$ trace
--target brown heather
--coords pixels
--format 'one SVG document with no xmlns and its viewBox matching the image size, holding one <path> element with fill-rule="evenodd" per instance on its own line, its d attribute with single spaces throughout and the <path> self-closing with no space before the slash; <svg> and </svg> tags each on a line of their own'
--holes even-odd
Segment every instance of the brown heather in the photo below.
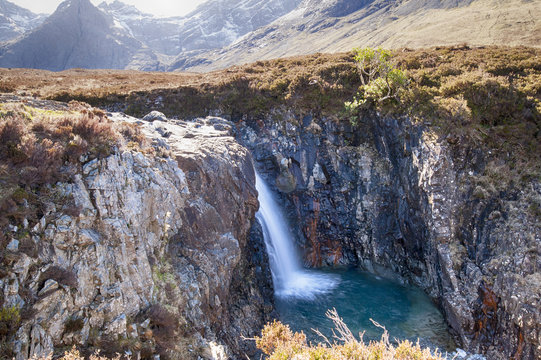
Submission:
<svg viewBox="0 0 541 360">
<path fill-rule="evenodd" d="M 300 115 L 308 113 L 326 115 L 339 120 L 346 119 L 343 102 L 351 100 L 361 83 L 352 53 L 318 54 L 257 62 L 210 73 L 150 73 L 131 71 L 93 70 L 71 70 L 57 73 L 25 69 L 0 69 L 0 88 L 9 92 L 65 101 L 74 100 L 84 101 L 96 106 L 117 106 L 131 115 L 142 116 L 152 110 L 159 110 L 170 116 L 185 118 L 208 115 L 209 111 L 217 110 L 237 121 L 243 116 L 258 117 L 277 107 L 288 107 Z M 383 114 L 408 118 L 427 124 L 438 134 L 459 148 L 477 148 L 491 151 L 493 160 L 489 168 L 498 168 L 504 163 L 505 183 L 539 178 L 541 171 L 541 49 L 522 47 L 479 47 L 455 46 L 416 50 L 403 49 L 394 51 L 396 65 L 407 72 L 410 82 L 408 90 L 402 93 L 400 103 L 377 104 L 377 109 L 367 109 L 367 113 L 376 110 Z"/>
</svg>

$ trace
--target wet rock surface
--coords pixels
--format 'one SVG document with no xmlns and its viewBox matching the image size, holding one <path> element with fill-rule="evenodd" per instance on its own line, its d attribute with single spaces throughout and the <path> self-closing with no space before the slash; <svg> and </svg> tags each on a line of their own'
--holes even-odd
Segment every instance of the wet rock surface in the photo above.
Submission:
<svg viewBox="0 0 541 360">
<path fill-rule="evenodd" d="M 61 204 L 51 203 L 47 212 L 35 227 L 23 230 L 30 234 L 36 251 L 32 253 L 10 244 L 10 271 L 0 279 L 4 307 L 14 306 L 23 309 L 23 318 L 14 340 L 14 349 L 19 359 L 45 355 L 73 344 L 87 349 L 98 348 L 138 356 L 153 353 L 169 358 L 207 358 L 220 359 L 250 356 L 254 350 L 252 344 L 241 341 L 241 335 L 250 337 L 258 333 L 272 310 L 272 286 L 261 238 L 252 226 L 258 205 L 252 160 L 248 151 L 231 136 L 231 124 L 222 119 L 210 118 L 187 122 L 174 120 L 145 122 L 119 114 L 109 114 L 114 120 L 140 123 L 146 136 L 154 145 L 154 153 L 126 150 L 118 151 L 107 157 L 82 164 L 82 171 L 74 175 L 70 182 L 56 184 L 65 196 L 74 199 L 77 212 L 64 213 Z"/>
<path fill-rule="evenodd" d="M 312 115 L 300 116 L 284 108 L 258 119 L 243 119 L 238 128 L 237 137 L 253 154 L 258 170 L 279 195 L 304 252 L 304 261 L 307 266 L 355 265 L 384 276 L 395 276 L 420 286 L 440 305 L 454 333 L 464 348 L 471 352 L 483 353 L 490 359 L 538 359 L 541 355 L 541 269 L 541 227 L 538 218 L 527 209 L 541 196 L 541 186 L 535 178 L 526 186 L 511 186 L 497 190 L 483 173 L 489 162 L 489 155 L 433 133 L 428 127 L 413 124 L 407 119 L 389 119 L 373 114 L 360 120 L 356 126 L 337 118 L 324 118 Z"/>
</svg>

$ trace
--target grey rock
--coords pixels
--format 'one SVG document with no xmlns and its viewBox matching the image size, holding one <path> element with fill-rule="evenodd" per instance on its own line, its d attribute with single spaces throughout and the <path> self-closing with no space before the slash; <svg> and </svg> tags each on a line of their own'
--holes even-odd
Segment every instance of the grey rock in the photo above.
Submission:
<svg viewBox="0 0 541 360">
<path fill-rule="evenodd" d="M 13 3 L 5 0 L 0 0 L 0 43 L 14 39 L 31 30 L 37 27 L 45 20 L 46 16 L 43 14 L 36 14 Z"/>
<path fill-rule="evenodd" d="M 6 247 L 7 250 L 12 251 L 17 251 L 19 247 L 19 241 L 15 239 L 12 239 Z"/>
<path fill-rule="evenodd" d="M 466 358 L 467 354 L 464 350 L 460 349 L 457 349 L 456 352 L 456 356 L 459 358 Z"/>
<path fill-rule="evenodd" d="M 59 285 L 58 285 L 57 281 L 56 281 L 52 279 L 48 279 L 49 280 L 46 280 L 44 286 L 43 284 L 43 288 L 39 291 L 38 295 L 41 296 L 52 291 L 59 289 Z"/>
<path fill-rule="evenodd" d="M 56 348 L 84 344 L 91 335 L 105 338 L 152 338 L 152 320 L 147 313 L 152 304 L 161 304 L 183 329 L 174 332 L 187 338 L 172 344 L 171 353 L 184 353 L 187 345 L 225 355 L 255 352 L 253 345 L 245 345 L 239 340 L 241 335 L 254 336 L 269 318 L 273 306 L 264 301 L 252 301 L 253 297 L 264 299 L 263 292 L 272 299 L 270 277 L 255 273 L 255 260 L 260 268 L 269 265 L 261 254 L 261 237 L 251 237 L 250 232 L 258 205 L 251 156 L 226 130 L 220 130 L 204 119 L 198 123 L 181 122 L 164 124 L 173 135 L 164 139 L 148 121 L 142 125 L 143 133 L 152 140 L 159 137 L 169 146 L 170 158 L 160 158 L 134 151 L 117 151 L 107 157 L 89 162 L 67 182 L 57 184 L 57 189 L 73 198 L 80 209 L 79 216 L 68 216 L 58 211 L 63 206 L 51 204 L 49 217 L 52 221 L 42 230 L 45 223 L 34 229 L 41 243 L 46 244 L 35 259 L 23 254 L 0 282 L 5 303 L 23 306 L 25 301 L 19 295 L 23 289 L 36 299 L 31 316 L 24 320 L 13 341 L 21 350 L 21 360 L 28 356 L 44 356 Z M 79 331 L 65 335 L 65 324 L 70 319 L 82 319 L 83 328 Z M 129 319 L 144 318 L 139 330 Z M 181 136 L 188 131 L 194 136 L 188 139 Z M 225 120 L 214 120 L 214 124 L 227 124 Z M 241 303 L 245 312 L 240 313 L 236 307 Z M 121 121 L 137 121 L 118 116 Z M 257 246 L 259 256 L 254 255 Z"/>
<path fill-rule="evenodd" d="M 153 111 L 143 117 L 143 120 L 146 121 L 152 122 L 156 120 L 163 121 L 167 121 L 167 117 L 162 113 L 157 111 Z"/>
</svg>

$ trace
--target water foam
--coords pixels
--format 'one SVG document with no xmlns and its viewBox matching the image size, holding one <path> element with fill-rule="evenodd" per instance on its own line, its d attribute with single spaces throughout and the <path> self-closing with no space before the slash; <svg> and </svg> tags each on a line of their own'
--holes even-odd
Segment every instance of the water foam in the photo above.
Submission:
<svg viewBox="0 0 541 360">
<path fill-rule="evenodd" d="M 286 221 L 268 186 L 256 172 L 256 185 L 260 207 L 256 217 L 262 226 L 263 234 L 269 259 L 276 296 L 284 298 L 295 298 L 314 299 L 329 292 L 339 284 L 339 277 L 308 270 L 302 268 L 294 244 L 293 238 Z"/>
</svg>

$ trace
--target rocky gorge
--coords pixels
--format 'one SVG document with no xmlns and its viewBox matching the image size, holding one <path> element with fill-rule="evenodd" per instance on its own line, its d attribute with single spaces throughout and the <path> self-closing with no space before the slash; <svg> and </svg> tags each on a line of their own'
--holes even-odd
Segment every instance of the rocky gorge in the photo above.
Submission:
<svg viewBox="0 0 541 360">
<path fill-rule="evenodd" d="M 538 219 L 527 210 L 530 203 L 541 196 L 540 184 L 534 180 L 529 187 L 510 192 L 498 190 L 482 175 L 490 164 L 482 152 L 460 146 L 452 137 L 440 137 L 423 125 L 413 124 L 410 120 L 384 117 L 374 114 L 362 118 L 356 126 L 337 118 L 316 117 L 310 114 L 300 117 L 289 111 L 282 110 L 255 121 L 248 121 L 239 128 L 238 137 L 251 151 L 259 169 L 275 186 L 301 241 L 306 265 L 312 267 L 342 265 L 357 266 L 384 276 L 396 277 L 422 287 L 441 307 L 453 331 L 463 346 L 470 351 L 484 353 L 491 359 L 537 359 L 540 355 L 540 281 L 540 229 Z"/>
<path fill-rule="evenodd" d="M 398 63 L 408 71 L 408 89 L 389 107 L 374 105 L 351 117 L 344 113 L 344 102 L 350 100 L 360 86 L 359 75 L 351 54 L 307 56 L 256 63 L 219 72 L 181 77 L 111 71 L 64 73 L 65 78 L 52 79 L 49 72 L 2 70 L 6 92 L 0 105 L 1 120 L 11 121 L 14 109 L 4 103 L 23 100 L 21 122 L 28 123 L 41 112 L 27 108 L 52 106 L 51 119 L 71 106 L 41 98 L 85 101 L 103 109 L 85 110 L 116 124 L 132 124 L 118 131 L 129 134 L 140 128 L 144 141 L 130 134 L 121 145 L 93 148 L 97 155 L 72 156 L 83 140 L 70 133 L 60 169 L 72 169 L 69 178 L 47 184 L 44 194 L 58 189 L 33 221 L 17 215 L 2 224 L 2 305 L 0 338 L 20 359 L 77 346 L 86 351 L 99 350 L 145 358 L 237 358 L 254 357 L 253 342 L 242 340 L 258 333 L 265 322 L 275 317 L 271 276 L 263 243 L 263 232 L 254 218 L 258 207 L 254 168 L 270 187 L 285 211 L 306 268 L 352 267 L 421 287 L 442 311 L 459 347 L 495 359 L 537 359 L 540 355 L 540 218 L 539 137 L 539 50 L 524 48 L 479 48 L 456 47 L 395 53 Z M 3 162 L 0 175 L 2 201 L 11 195 L 17 205 L 15 216 L 43 194 L 20 180 L 10 188 Z M 9 143 L 11 134 L 3 128 L 0 152 L 13 158 L 11 165 L 25 176 L 19 147 Z M 61 121 L 49 134 L 52 139 L 68 125 Z M 42 125 L 32 127 L 36 138 L 43 135 Z M 4 330 L 11 323 L 17 332 Z"/>
<path fill-rule="evenodd" d="M 252 163 L 274 185 L 296 233 L 306 266 L 354 266 L 421 286 L 441 307 L 453 331 L 466 350 L 485 353 L 491 359 L 536 359 L 539 355 L 539 225 L 525 207 L 529 197 L 541 196 L 539 184 L 515 194 L 500 193 L 478 178 L 487 165 L 482 153 L 458 149 L 450 139 L 441 139 L 421 125 L 374 114 L 353 127 L 349 122 L 309 115 L 300 118 L 283 109 L 258 120 L 245 119 L 236 125 L 222 118 L 209 118 L 186 122 L 153 115 L 162 120 L 144 121 L 117 114 L 113 119 L 140 123 L 149 139 L 168 152 L 164 158 L 150 158 L 142 153 L 127 151 L 87 162 L 71 183 L 61 184 L 62 190 L 75 198 L 79 214 L 66 215 L 55 203 L 33 229 L 11 229 L 30 233 L 39 251 L 34 258 L 17 248 L 19 242 L 14 238 L 8 246 L 13 270 L 2 279 L 5 305 L 25 306 L 31 298 L 32 314 L 17 331 L 14 350 L 21 360 L 33 355 L 43 356 L 65 344 L 108 344 L 117 350 L 132 351 L 129 344 L 139 351 L 162 351 L 162 355 L 180 354 L 184 358 L 194 354 L 208 358 L 224 358 L 254 351 L 240 337 L 257 333 L 272 312 L 272 286 L 262 238 L 253 222 L 257 204 Z M 167 326 L 175 336 L 162 333 Z"/>
</svg>

